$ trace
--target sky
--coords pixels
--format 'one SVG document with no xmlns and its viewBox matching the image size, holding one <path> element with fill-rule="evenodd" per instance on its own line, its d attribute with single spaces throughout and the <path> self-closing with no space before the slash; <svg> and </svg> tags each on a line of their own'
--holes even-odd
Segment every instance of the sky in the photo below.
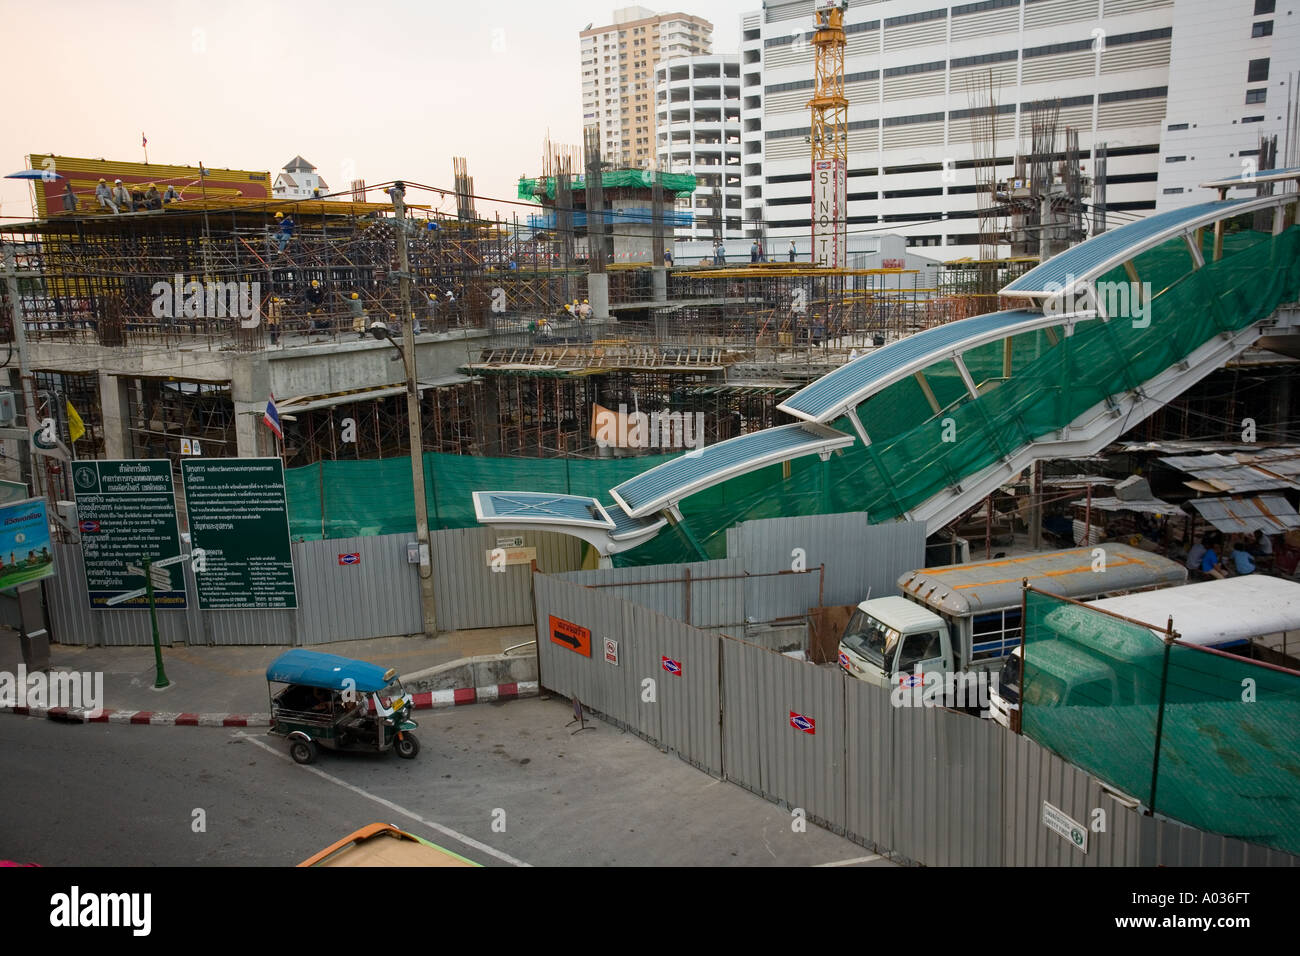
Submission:
<svg viewBox="0 0 1300 956">
<path fill-rule="evenodd" d="M 371 184 L 400 179 L 449 189 L 453 183 L 452 156 L 464 156 L 478 195 L 513 200 L 519 175 L 539 175 L 545 139 L 577 147 L 581 142 L 579 32 L 590 23 L 607 25 L 620 4 L 550 0 L 492 0 L 454 4 L 446 0 L 284 3 L 277 0 L 131 0 L 61 0 L 56 4 L 0 0 L 7 74 L 14 78 L 0 108 L 0 176 L 24 168 L 29 152 L 142 161 L 141 135 L 147 135 L 150 162 L 277 171 L 295 155 L 303 155 L 335 191 L 357 177 Z M 657 12 L 685 12 L 712 21 L 715 53 L 738 50 L 740 14 L 760 7 L 759 0 L 689 0 L 678 6 L 643 5 Z M 0 178 L 0 218 L 26 220 L 32 213 L 28 184 Z M 408 190 L 408 200 L 454 212 L 455 199 Z M 478 212 L 515 211 L 522 207 L 479 201 Z"/>
</svg>

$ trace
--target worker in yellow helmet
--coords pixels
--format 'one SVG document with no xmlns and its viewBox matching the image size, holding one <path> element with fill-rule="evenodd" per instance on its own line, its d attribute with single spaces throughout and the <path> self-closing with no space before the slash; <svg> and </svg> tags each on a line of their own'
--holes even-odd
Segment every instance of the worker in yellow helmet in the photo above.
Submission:
<svg viewBox="0 0 1300 956">
<path fill-rule="evenodd" d="M 112 196 L 112 192 L 105 179 L 100 177 L 95 190 L 95 198 L 100 209 L 111 209 L 115 214 L 120 211 Z"/>
<path fill-rule="evenodd" d="M 592 308 L 587 299 L 583 299 L 580 307 L 579 308 L 579 315 L 582 320 L 586 320 L 589 319 L 592 313 Z"/>
<path fill-rule="evenodd" d="M 366 317 L 363 305 L 357 292 L 353 292 L 350 297 L 349 306 L 352 319 L 352 325 L 353 331 L 357 332 L 359 340 L 365 338 L 366 322 Z"/>
<path fill-rule="evenodd" d="M 157 210 L 162 208 L 162 197 L 155 183 L 150 183 L 145 193 L 145 208 L 151 210 Z"/>
<path fill-rule="evenodd" d="M 268 301 L 265 312 L 266 324 L 270 334 L 271 343 L 276 346 L 279 342 L 280 324 L 283 304 L 280 296 L 272 296 Z"/>
</svg>

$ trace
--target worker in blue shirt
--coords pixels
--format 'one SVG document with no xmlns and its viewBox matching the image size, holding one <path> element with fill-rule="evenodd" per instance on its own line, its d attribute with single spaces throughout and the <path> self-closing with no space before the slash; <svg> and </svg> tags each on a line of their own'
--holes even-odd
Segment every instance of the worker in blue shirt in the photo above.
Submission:
<svg viewBox="0 0 1300 956">
<path fill-rule="evenodd" d="M 1254 560 L 1241 541 L 1234 542 L 1232 557 L 1235 570 L 1238 575 L 1243 575 L 1253 573 L 1256 569 Z"/>
</svg>

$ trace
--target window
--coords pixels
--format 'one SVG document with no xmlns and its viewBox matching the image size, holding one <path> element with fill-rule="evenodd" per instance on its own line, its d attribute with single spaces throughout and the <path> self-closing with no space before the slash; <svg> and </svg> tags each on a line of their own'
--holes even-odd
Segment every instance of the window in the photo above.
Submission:
<svg viewBox="0 0 1300 956">
<path fill-rule="evenodd" d="M 1173 131 L 1186 130 L 1189 128 L 1187 123 L 1181 123 L 1177 124 L 1171 124 L 1167 126 L 1167 131 Z"/>
<path fill-rule="evenodd" d="M 1241 121 L 1243 125 L 1249 123 L 1263 122 L 1265 118 L 1263 115 L 1257 116 L 1243 117 Z"/>
<path fill-rule="evenodd" d="M 1268 21 L 1257 22 L 1253 24 L 1251 36 L 1254 38 L 1271 36 L 1273 32 L 1273 21 Z"/>
<path fill-rule="evenodd" d="M 1263 103 L 1266 101 L 1266 88 L 1260 88 L 1246 91 L 1246 104 Z"/>
<path fill-rule="evenodd" d="M 941 657 L 941 649 L 940 636 L 938 632 L 908 635 L 904 640 L 899 654 L 897 668 L 897 673 L 911 673 L 913 669 L 918 663 Z"/>
<path fill-rule="evenodd" d="M 1182 155 L 1177 156 L 1172 156 L 1166 157 L 1166 163 L 1170 163 L 1181 162 L 1186 161 L 1186 156 Z"/>
<path fill-rule="evenodd" d="M 1262 58 L 1249 61 L 1248 74 L 1248 82 L 1259 82 L 1268 80 L 1269 74 L 1269 66 L 1270 62 L 1269 58 Z"/>
<path fill-rule="evenodd" d="M 1275 0 L 1255 0 L 1254 13 L 1256 16 L 1273 13 L 1275 10 Z"/>
<path fill-rule="evenodd" d="M 1167 188 L 1163 189 L 1163 194 L 1168 195 L 1176 194 L 1180 194 L 1184 192 L 1184 187 L 1174 187 L 1172 188 Z"/>
</svg>

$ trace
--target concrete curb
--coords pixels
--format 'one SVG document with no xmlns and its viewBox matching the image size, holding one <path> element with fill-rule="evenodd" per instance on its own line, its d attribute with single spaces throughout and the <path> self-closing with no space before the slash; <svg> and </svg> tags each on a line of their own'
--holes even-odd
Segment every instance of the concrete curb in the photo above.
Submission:
<svg viewBox="0 0 1300 956">
<path fill-rule="evenodd" d="M 104 723 L 158 726 L 253 727 L 266 727 L 270 725 L 269 714 L 175 713 L 121 710 L 106 708 L 92 718 L 86 710 L 77 708 L 0 705 L 0 712 L 72 723 Z M 538 681 L 526 681 L 471 688 L 438 690 L 413 694 L 413 709 L 421 710 L 444 708 L 476 703 L 538 696 L 539 690 Z"/>
</svg>

